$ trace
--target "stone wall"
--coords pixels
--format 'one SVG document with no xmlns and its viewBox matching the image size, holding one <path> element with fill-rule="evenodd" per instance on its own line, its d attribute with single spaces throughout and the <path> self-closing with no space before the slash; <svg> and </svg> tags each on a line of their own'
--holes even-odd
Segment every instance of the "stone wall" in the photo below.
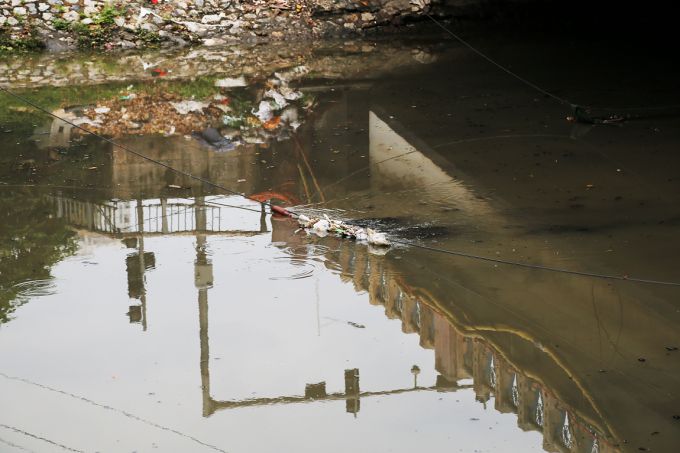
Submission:
<svg viewBox="0 0 680 453">
<path fill-rule="evenodd" d="M 140 28 L 159 34 L 164 41 L 161 45 L 186 44 L 192 40 L 190 34 L 210 45 L 233 41 L 281 40 L 364 35 L 367 31 L 389 27 L 392 33 L 394 28 L 419 19 L 420 14 L 419 7 L 407 0 L 242 0 L 160 0 L 155 4 L 150 1 L 141 3 L 122 1 L 114 5 L 124 12 L 114 19 L 119 32 L 106 49 L 116 46 L 126 48 L 144 46 L 128 33 Z M 93 0 L 0 0 L 0 25 L 12 30 L 14 40 L 22 33 L 21 24 L 26 23 L 36 24 L 42 31 L 41 36 L 47 40 L 57 40 L 68 46 L 75 44 L 74 35 L 56 33 L 54 21 L 59 20 L 96 27 L 96 20 L 103 8 L 114 4 Z M 414 0 L 419 6 L 429 12 L 431 0 Z"/>
</svg>

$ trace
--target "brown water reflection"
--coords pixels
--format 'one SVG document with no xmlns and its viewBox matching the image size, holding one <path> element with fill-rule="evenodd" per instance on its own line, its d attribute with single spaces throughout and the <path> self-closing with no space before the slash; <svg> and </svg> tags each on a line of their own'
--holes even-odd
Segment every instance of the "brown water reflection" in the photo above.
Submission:
<svg viewBox="0 0 680 453">
<path fill-rule="evenodd" d="M 529 447 L 553 452 L 676 451 L 679 432 L 677 351 L 679 314 L 676 288 L 547 272 L 455 257 L 400 245 L 386 252 L 331 235 L 322 237 L 299 231 L 292 220 L 271 218 L 263 205 L 215 189 L 75 132 L 57 120 L 30 126 L 19 111 L 11 126 L 27 133 L 2 155 L 2 260 L 2 399 L 0 439 L 40 451 L 46 447 L 15 428 L 80 451 L 166 448 L 170 452 L 201 448 L 233 451 L 391 449 L 528 451 Z M 651 142 L 638 139 L 649 125 L 631 121 L 618 128 L 584 128 L 564 121 L 538 122 L 562 114 L 561 106 L 546 106 L 512 86 L 492 96 L 478 79 L 480 69 L 458 52 L 421 44 L 385 47 L 394 57 L 392 66 L 352 42 L 345 49 L 285 50 L 300 53 L 307 70 L 276 55 L 257 70 L 210 71 L 207 61 L 236 61 L 238 52 L 208 52 L 194 68 L 178 57 L 163 64 L 183 73 L 172 78 L 215 76 L 190 100 L 204 104 L 201 111 L 169 114 L 171 104 L 191 99 L 179 85 L 156 83 L 126 72 L 121 85 L 76 105 L 71 97 L 51 109 L 90 125 L 150 158 L 259 200 L 381 228 L 394 238 L 443 249 L 517 262 L 602 274 L 676 281 L 677 181 L 659 182 L 678 157 L 660 149 L 674 144 L 672 119 L 654 119 L 670 131 L 638 169 L 634 155 Z M 18 402 L 35 397 L 45 415 L 37 420 Z M 467 95 L 451 94 L 442 82 L 454 74 Z M 120 99 L 130 83 L 142 85 L 135 103 Z M 242 102 L 239 117 L 220 108 L 225 98 Z M 354 76 L 351 65 L 359 62 L 376 76 Z M 276 104 L 276 89 L 289 94 L 288 105 Z M 242 80 L 244 86 L 215 86 L 227 78 Z M 96 104 L 112 110 L 95 115 Z"/>
</svg>

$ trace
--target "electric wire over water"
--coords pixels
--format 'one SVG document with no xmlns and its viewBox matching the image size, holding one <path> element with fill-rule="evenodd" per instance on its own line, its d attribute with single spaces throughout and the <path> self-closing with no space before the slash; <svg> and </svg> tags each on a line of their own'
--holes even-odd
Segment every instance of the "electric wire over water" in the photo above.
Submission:
<svg viewBox="0 0 680 453">
<path fill-rule="evenodd" d="M 134 151 L 60 117 L 0 86 L 0 90 L 24 102 L 49 115 L 89 134 L 139 157 L 185 176 L 250 200 L 270 206 L 273 212 L 289 214 L 299 217 L 299 214 L 291 210 L 285 210 L 267 201 L 261 201 L 222 186 L 207 180 L 190 174 Z M 596 274 L 539 266 L 501 260 L 435 248 L 398 240 L 393 240 L 394 243 L 458 256 L 542 270 L 607 279 L 624 280 L 634 282 L 673 286 L 680 286 L 680 283 L 656 281 Z M 423 11 L 432 20 L 471 49 L 495 65 L 540 91 L 562 102 L 567 102 L 541 89 L 504 68 L 488 58 L 459 38 Z"/>
</svg>

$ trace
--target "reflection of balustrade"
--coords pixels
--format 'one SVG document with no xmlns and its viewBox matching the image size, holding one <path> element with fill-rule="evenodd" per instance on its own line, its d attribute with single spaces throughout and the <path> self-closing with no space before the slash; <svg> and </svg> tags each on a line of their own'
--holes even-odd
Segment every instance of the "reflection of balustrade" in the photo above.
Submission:
<svg viewBox="0 0 680 453">
<path fill-rule="evenodd" d="M 115 234 L 118 230 L 116 223 L 115 214 L 116 208 L 113 206 L 80 201 L 59 196 L 47 196 L 46 199 L 52 203 L 58 218 L 65 219 L 67 223 L 85 228 L 90 231 L 104 233 Z"/>
<path fill-rule="evenodd" d="M 203 204 L 175 203 L 168 203 L 167 199 L 161 199 L 159 203 L 148 203 L 139 205 L 140 201 L 111 202 L 111 204 L 100 204 L 72 199 L 61 196 L 46 196 L 53 205 L 57 216 L 72 225 L 92 232 L 119 237 L 136 237 L 142 235 L 149 236 L 173 234 L 193 234 L 198 233 L 211 234 L 250 235 L 268 231 L 261 223 L 259 231 L 233 231 L 228 229 L 229 217 L 225 208 Z M 201 219 L 196 218 L 203 215 Z"/>
</svg>

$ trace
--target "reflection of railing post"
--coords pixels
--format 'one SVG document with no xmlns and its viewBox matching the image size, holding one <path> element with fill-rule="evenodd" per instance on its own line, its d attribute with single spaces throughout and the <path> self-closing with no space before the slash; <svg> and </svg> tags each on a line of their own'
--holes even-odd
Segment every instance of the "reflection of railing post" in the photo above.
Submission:
<svg viewBox="0 0 680 453">
<path fill-rule="evenodd" d="M 94 220 L 94 212 L 92 204 L 93 203 L 87 202 L 86 207 L 86 211 L 88 230 L 92 231 L 93 230 Z"/>
<path fill-rule="evenodd" d="M 266 233 L 268 232 L 267 228 L 266 219 L 265 203 L 261 203 L 261 207 L 260 228 L 260 232 L 262 233 Z"/>
<path fill-rule="evenodd" d="M 64 213 L 63 206 L 62 193 L 59 191 L 57 195 L 56 202 L 57 200 L 57 216 L 58 218 L 62 218 Z"/>
<path fill-rule="evenodd" d="M 145 285 L 144 277 L 145 271 L 144 252 L 143 221 L 144 218 L 142 198 L 140 197 L 137 201 L 137 220 L 139 236 L 138 246 L 139 266 L 142 283 L 143 286 Z M 141 299 L 142 313 L 142 323 L 143 331 L 147 330 L 146 301 L 146 291 L 144 286 L 142 289 Z"/>
</svg>

